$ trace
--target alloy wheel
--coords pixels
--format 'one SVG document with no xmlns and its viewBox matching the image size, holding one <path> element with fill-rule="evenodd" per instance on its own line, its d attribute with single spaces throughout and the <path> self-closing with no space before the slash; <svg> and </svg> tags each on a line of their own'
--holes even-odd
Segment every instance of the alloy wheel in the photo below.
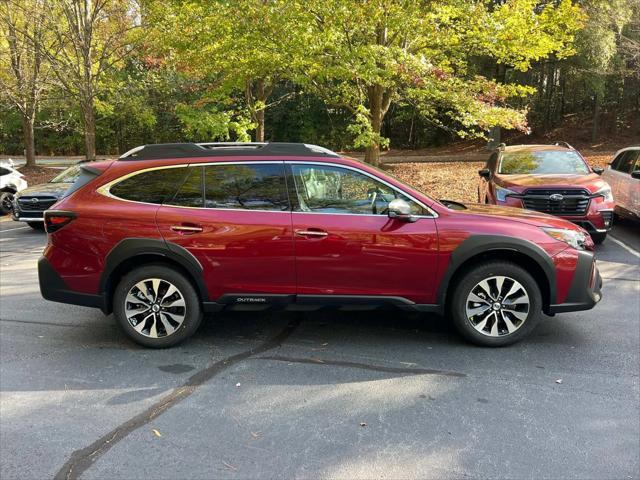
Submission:
<svg viewBox="0 0 640 480">
<path fill-rule="evenodd" d="M 157 278 L 150 278 L 138 282 L 130 289 L 125 299 L 125 313 L 127 320 L 136 332 L 146 337 L 153 338 L 161 338 L 171 335 L 177 331 L 184 321 L 186 314 L 186 305 L 183 295 L 177 287 L 168 281 Z"/>
<path fill-rule="evenodd" d="M 467 319 L 476 330 L 484 335 L 492 337 L 498 337 L 512 334 L 524 324 L 528 317 L 530 309 L 530 301 L 528 293 L 521 283 L 512 278 L 505 276 L 492 276 L 477 283 L 471 290 L 465 302 Z"/>
<path fill-rule="evenodd" d="M 6 192 L 5 191 L 5 195 L 2 196 L 2 200 L 0 204 L 0 210 L 4 213 L 11 213 L 13 210 L 13 201 L 14 197 L 12 193 Z"/>
</svg>

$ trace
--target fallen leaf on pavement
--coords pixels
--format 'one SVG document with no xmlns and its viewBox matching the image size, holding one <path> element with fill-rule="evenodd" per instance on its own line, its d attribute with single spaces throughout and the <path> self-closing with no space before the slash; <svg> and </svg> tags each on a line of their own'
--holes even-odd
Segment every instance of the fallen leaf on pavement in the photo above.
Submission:
<svg viewBox="0 0 640 480">
<path fill-rule="evenodd" d="M 241 383 L 238 383 L 234 386 L 239 387 L 241 386 Z"/>
<path fill-rule="evenodd" d="M 366 427 L 367 425 L 368 424 L 364 422 L 360 422 L 360 426 L 362 427 Z"/>
<path fill-rule="evenodd" d="M 152 429 L 152 432 L 158 437 L 162 437 L 161 433 L 156 429 Z"/>
<path fill-rule="evenodd" d="M 237 467 L 234 466 L 224 461 L 222 461 L 223 465 L 229 469 L 236 471 L 238 470 Z"/>
<path fill-rule="evenodd" d="M 555 382 L 558 384 L 562 384 L 563 380 L 561 379 L 557 379 Z"/>
<path fill-rule="evenodd" d="M 252 432 L 254 431 L 250 432 L 252 436 L 252 437 L 257 438 L 258 438 L 262 435 L 261 432 L 257 431 L 259 432 Z"/>
</svg>

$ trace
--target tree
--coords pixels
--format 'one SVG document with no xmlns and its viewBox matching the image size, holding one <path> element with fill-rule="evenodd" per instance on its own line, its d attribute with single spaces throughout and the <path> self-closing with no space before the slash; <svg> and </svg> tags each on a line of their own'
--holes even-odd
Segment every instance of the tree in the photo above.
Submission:
<svg viewBox="0 0 640 480">
<path fill-rule="evenodd" d="M 379 164 L 380 147 L 389 143 L 381 134 L 384 118 L 392 104 L 407 102 L 414 104 L 422 115 L 436 122 L 443 113 L 457 124 L 456 133 L 463 135 L 480 135 L 493 126 L 526 129 L 526 111 L 509 108 L 507 101 L 510 97 L 526 95 L 533 89 L 510 84 L 502 84 L 471 72 L 471 62 L 482 55 L 519 70 L 528 70 L 532 61 L 553 54 L 561 57 L 571 53 L 570 44 L 582 18 L 580 9 L 567 0 L 539 6 L 537 0 L 509 0 L 501 2 L 450 0 L 437 1 L 375 0 L 311 0 L 298 3 L 298 11 L 308 28 L 306 42 L 310 58 L 300 78 L 306 86 L 323 97 L 328 103 L 345 107 L 353 112 L 355 121 L 351 128 L 356 138 L 355 145 L 366 147 L 366 162 Z"/>
<path fill-rule="evenodd" d="M 57 0 L 46 4 L 45 14 L 48 21 L 46 26 L 53 36 L 53 42 L 42 51 L 51 65 L 57 79 L 67 93 L 78 102 L 82 115 L 85 143 L 85 154 L 87 159 L 94 159 L 96 152 L 96 135 L 95 106 L 98 95 L 105 87 L 106 77 L 110 69 L 122 61 L 123 57 L 131 52 L 132 48 L 128 33 L 136 27 L 137 13 L 133 2 L 125 0 Z"/>
<path fill-rule="evenodd" d="M 34 124 L 39 104 L 46 87 L 46 83 L 49 70 L 43 59 L 42 50 L 46 31 L 43 4 L 46 0 L 0 0 L 0 96 L 20 112 L 22 120 L 22 130 L 27 166 L 35 166 L 35 151 Z"/>
<path fill-rule="evenodd" d="M 183 116 L 186 122 L 192 121 L 197 110 L 212 124 L 219 126 L 209 130 L 223 138 L 238 125 L 249 127 L 243 115 L 254 124 L 256 142 L 265 140 L 265 110 L 288 97 L 289 93 L 274 99 L 273 95 L 280 82 L 291 80 L 301 47 L 297 42 L 300 25 L 294 22 L 292 2 L 278 2 L 270 0 L 238 0 L 231 2 L 224 1 L 194 0 L 189 1 L 174 0 L 150 2 L 146 18 L 153 33 L 151 40 L 157 53 L 168 67 L 187 73 L 194 80 L 207 85 L 202 99 L 194 105 L 183 108 L 190 116 Z M 243 98 L 241 107 L 232 100 L 237 97 Z M 190 122 L 186 129 L 192 130 Z"/>
</svg>

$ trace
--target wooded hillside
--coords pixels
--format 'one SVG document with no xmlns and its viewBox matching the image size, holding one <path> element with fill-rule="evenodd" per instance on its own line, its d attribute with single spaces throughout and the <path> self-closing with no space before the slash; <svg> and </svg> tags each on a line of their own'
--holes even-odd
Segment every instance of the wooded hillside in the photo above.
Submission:
<svg viewBox="0 0 640 480">
<path fill-rule="evenodd" d="M 563 139 L 586 145 L 639 143 L 640 139 L 640 3 L 636 0 L 446 0 L 442 1 L 366 0 L 218 0 L 0 0 L 0 154 L 55 155 L 70 154 L 116 154 L 139 144 L 186 141 L 242 140 L 301 141 L 340 150 L 365 149 L 368 162 L 377 163 L 380 150 L 436 147 L 464 139 L 495 137 L 516 141 Z"/>
</svg>

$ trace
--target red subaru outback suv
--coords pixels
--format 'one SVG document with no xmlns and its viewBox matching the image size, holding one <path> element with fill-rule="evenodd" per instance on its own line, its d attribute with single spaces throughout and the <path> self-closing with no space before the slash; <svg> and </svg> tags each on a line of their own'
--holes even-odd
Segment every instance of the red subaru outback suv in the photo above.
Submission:
<svg viewBox="0 0 640 480">
<path fill-rule="evenodd" d="M 587 230 L 595 243 L 602 243 L 612 226 L 614 204 L 610 186 L 599 175 L 605 170 L 601 168 L 590 168 L 580 154 L 567 143 L 559 142 L 553 145 L 526 145 L 502 146 L 489 159 L 485 168 L 479 171 L 480 179 L 478 194 L 480 203 L 518 207 L 556 215 L 576 223 Z"/>
<path fill-rule="evenodd" d="M 446 313 L 464 337 L 486 347 L 505 345 L 521 339 L 533 329 L 542 312 L 549 314 L 592 308 L 600 299 L 601 280 L 594 260 L 593 243 L 584 230 L 567 221 L 535 212 L 483 205 L 470 206 L 434 200 L 370 166 L 313 145 L 273 143 L 257 144 L 155 144 L 136 148 L 116 160 L 82 166 L 82 174 L 60 202 L 44 214 L 49 242 L 38 265 L 41 293 L 48 300 L 101 308 L 105 314 L 112 312 L 126 333 L 138 343 L 151 347 L 168 347 L 194 334 L 204 313 L 230 309 L 260 310 L 271 307 L 307 310 L 327 306 L 358 309 L 394 306 L 409 311 Z"/>
</svg>

